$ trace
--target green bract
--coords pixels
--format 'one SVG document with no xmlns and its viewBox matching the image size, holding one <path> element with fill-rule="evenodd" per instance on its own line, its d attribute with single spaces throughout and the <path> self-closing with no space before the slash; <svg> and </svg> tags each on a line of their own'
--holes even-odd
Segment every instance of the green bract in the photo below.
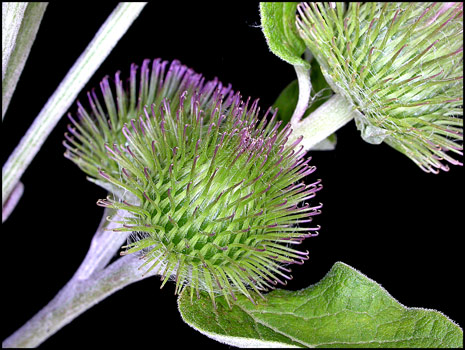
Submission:
<svg viewBox="0 0 465 350">
<path fill-rule="evenodd" d="M 343 3 L 309 4 L 301 3 L 298 8 L 297 26 L 303 39 L 318 61 L 328 82 L 335 91 L 346 97 L 358 112 L 355 120 L 366 142 L 377 144 L 384 142 L 408 156 L 425 171 L 449 170 L 442 160 L 455 164 L 462 164 L 452 157 L 451 152 L 462 156 L 463 128 L 463 3 L 402 3 L 390 2 L 385 3 L 350 3 L 346 11 Z"/>
<path fill-rule="evenodd" d="M 321 205 L 313 207 L 303 201 L 314 197 L 316 192 L 321 189 L 320 180 L 307 186 L 299 181 L 316 170 L 304 158 L 303 147 L 298 147 L 302 137 L 293 143 L 287 142 L 292 131 L 288 125 L 280 129 L 281 122 L 276 122 L 276 112 L 270 117 L 271 107 L 260 120 L 258 102 L 242 101 L 239 94 L 215 81 L 205 83 L 201 76 L 174 61 L 166 75 L 162 69 L 166 63 L 156 60 L 151 73 L 146 60 L 142 66 L 138 100 L 136 99 L 135 68 L 132 69 L 128 95 L 124 90 L 118 75 L 116 81 L 117 104 L 113 101 L 111 89 L 107 79 L 101 84 L 107 110 L 102 108 L 94 94 L 89 97 L 94 116 L 87 114 L 83 107 L 79 106 L 80 122 L 74 122 L 76 129 L 70 128 L 77 140 L 67 137 L 76 148 L 69 147 L 68 156 L 89 174 L 123 190 L 114 197 L 98 201 L 99 205 L 126 211 L 129 215 L 119 222 L 121 226 L 113 231 L 128 231 L 132 233 L 124 254 L 142 252 L 145 261 L 142 266 L 146 273 L 157 267 L 164 284 L 173 276 L 177 294 L 187 286 L 191 286 L 191 298 L 195 290 L 206 290 L 215 303 L 215 294 L 221 293 L 229 304 L 238 291 L 253 301 L 255 296 L 290 278 L 287 264 L 301 263 L 308 258 L 308 253 L 288 247 L 316 234 L 318 228 L 297 226 L 312 221 L 313 216 L 319 214 Z"/>
</svg>

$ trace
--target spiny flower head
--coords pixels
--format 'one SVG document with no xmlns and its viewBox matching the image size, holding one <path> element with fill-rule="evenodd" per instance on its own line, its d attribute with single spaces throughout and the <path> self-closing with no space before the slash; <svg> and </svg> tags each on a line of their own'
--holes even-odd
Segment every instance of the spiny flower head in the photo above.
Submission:
<svg viewBox="0 0 465 350">
<path fill-rule="evenodd" d="M 126 211 L 128 214 L 114 231 L 131 233 L 131 239 L 122 255 L 141 252 L 145 263 L 141 267 L 145 274 L 157 267 L 164 285 L 172 277 L 176 281 L 175 292 L 179 293 L 189 285 L 192 299 L 194 291 L 207 290 L 214 304 L 216 295 L 223 295 L 228 304 L 236 298 L 235 293 L 242 293 L 254 303 L 254 297 L 292 278 L 287 264 L 301 264 L 308 259 L 308 251 L 302 252 L 291 247 L 316 234 L 319 227 L 304 227 L 299 224 L 311 222 L 313 217 L 320 213 L 321 204 L 312 207 L 305 201 L 314 197 L 321 188 L 320 180 L 306 186 L 301 180 L 316 169 L 309 165 L 299 138 L 293 143 L 287 142 L 291 133 L 290 124 L 281 128 L 271 108 L 259 119 L 258 100 L 242 102 L 239 93 L 234 94 L 228 89 L 205 89 L 201 85 L 172 93 L 173 99 L 163 97 L 158 104 L 142 106 L 140 115 L 133 115 L 120 121 L 122 137 L 116 136 L 103 145 L 107 159 L 103 163 L 106 167 L 95 165 L 99 178 L 123 190 L 127 195 L 99 200 L 98 205 Z"/>
<path fill-rule="evenodd" d="M 119 70 L 115 75 L 113 88 L 108 75 L 99 83 L 104 102 L 100 101 L 94 88 L 87 94 L 90 110 L 86 110 L 78 100 L 77 121 L 71 114 L 67 115 L 72 124 L 68 125 L 69 133 L 65 133 L 66 139 L 63 143 L 66 148 L 65 157 L 70 159 L 92 178 L 99 178 L 99 170 L 103 169 L 109 173 L 117 174 L 119 170 L 118 164 L 107 156 L 105 145 L 119 144 L 127 142 L 122 132 L 123 126 L 142 113 L 145 106 L 160 105 L 165 98 L 171 100 L 171 107 L 177 110 L 180 96 L 184 91 L 196 91 L 199 95 L 199 108 L 205 108 L 211 103 L 213 94 L 232 95 L 231 85 L 225 86 L 216 78 L 206 82 L 204 77 L 176 60 L 170 62 L 157 59 L 152 62 L 146 58 L 141 66 L 140 73 L 137 64 L 131 64 L 129 81 L 126 85 L 120 78 L 121 73 Z M 186 106 L 188 112 L 191 106 Z M 227 103 L 222 106 L 227 107 Z"/>
<path fill-rule="evenodd" d="M 301 3 L 298 8 L 297 26 L 301 36 L 318 61 L 328 82 L 334 90 L 347 98 L 358 112 L 355 119 L 364 139 L 368 142 L 378 144 L 383 141 L 409 157 L 425 171 L 437 173 L 438 169 L 449 170 L 443 160 L 452 164 L 463 165 L 450 154 L 463 155 L 463 3 L 405 3 L 387 2 L 383 3 L 350 3 L 346 11 L 343 3 Z"/>
</svg>

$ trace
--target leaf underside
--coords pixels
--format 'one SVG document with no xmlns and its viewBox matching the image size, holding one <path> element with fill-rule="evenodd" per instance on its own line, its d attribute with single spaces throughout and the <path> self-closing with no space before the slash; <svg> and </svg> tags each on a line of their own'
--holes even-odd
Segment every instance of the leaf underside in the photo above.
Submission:
<svg viewBox="0 0 465 350">
<path fill-rule="evenodd" d="M 267 301 L 261 300 L 256 307 L 244 297 L 240 296 L 231 310 L 221 297 L 217 297 L 217 310 L 213 308 L 208 294 L 201 292 L 200 297 L 191 304 L 189 293 L 183 293 L 178 300 L 179 309 L 184 321 L 197 330 L 210 337 L 226 344 L 244 347 L 272 346 L 277 347 L 429 347 L 463 347 L 463 333 L 460 327 L 438 311 L 415 308 L 408 308 L 400 304 L 381 286 L 358 271 L 339 261 L 320 282 L 300 291 L 275 290 L 267 295 Z"/>
</svg>

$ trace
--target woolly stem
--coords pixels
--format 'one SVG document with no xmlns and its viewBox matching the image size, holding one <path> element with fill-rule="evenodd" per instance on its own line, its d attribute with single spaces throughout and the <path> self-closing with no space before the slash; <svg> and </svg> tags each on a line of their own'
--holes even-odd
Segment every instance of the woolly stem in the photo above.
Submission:
<svg viewBox="0 0 465 350">
<path fill-rule="evenodd" d="M 10 42 L 7 54 L 7 62 L 3 62 L 3 50 L 2 53 L 2 122 L 20 76 L 22 72 L 38 30 L 45 11 L 48 5 L 46 2 L 33 2 L 29 3 L 2 3 L 2 35 L 5 32 L 15 31 L 19 26 L 13 47 Z M 3 5 L 8 9 L 14 6 L 22 6 L 22 4 L 26 4 L 23 17 L 13 15 L 12 17 L 18 21 L 15 25 L 8 25 L 3 19 L 9 19 L 8 13 L 3 12 Z M 7 26 L 3 26 L 4 22 Z M 2 41 L 2 46 L 5 44 Z"/>
<path fill-rule="evenodd" d="M 325 139 L 353 119 L 357 112 L 353 108 L 346 98 L 339 94 L 335 94 L 327 101 L 319 107 L 308 116 L 301 121 L 293 122 L 291 121 L 293 132 L 288 142 L 291 143 L 295 141 L 298 137 L 303 136 L 303 141 L 300 143 L 307 151 Z"/>
<path fill-rule="evenodd" d="M 13 52 L 18 34 L 20 30 L 21 25 L 24 15 L 24 13 L 28 5 L 26 2 L 11 2 L 9 3 L 2 3 L 2 82 L 4 78 L 7 70 L 9 60 L 12 52 Z"/>
<path fill-rule="evenodd" d="M 71 105 L 80 91 L 140 13 L 146 3 L 120 3 L 110 15 L 86 49 L 70 70 L 55 92 L 47 102 L 2 169 L 2 207 L 18 181 L 48 136 L 62 116 Z"/>
<path fill-rule="evenodd" d="M 156 273 L 158 268 L 152 270 L 150 274 L 144 276 L 137 270 L 141 263 L 138 257 L 134 255 L 129 255 L 119 259 L 108 267 L 96 273 L 88 279 L 84 280 L 79 280 L 73 277 L 64 288 L 40 311 L 24 325 L 4 341 L 2 345 L 4 348 L 27 347 L 36 347 L 88 309 L 115 292 L 130 284 L 145 278 Z"/>
<path fill-rule="evenodd" d="M 113 221 L 122 220 L 128 215 L 126 211 L 120 210 L 117 211 L 110 208 L 105 208 L 104 214 L 97 230 L 91 242 L 89 250 L 80 266 L 76 272 L 74 277 L 81 281 L 87 279 L 95 272 L 104 269 L 110 261 L 117 253 L 119 250 L 126 242 L 128 234 L 124 232 L 115 232 L 111 230 L 120 226 L 121 225 Z M 112 221 L 106 220 L 110 216 Z"/>
<path fill-rule="evenodd" d="M 111 209 L 107 209 L 100 225 L 92 241 L 88 254 L 75 274 L 70 280 L 49 303 L 25 324 L 3 342 L 2 346 L 6 348 L 25 347 L 36 347 L 84 312 L 105 298 L 128 285 L 158 273 L 159 265 L 148 274 L 142 274 L 138 268 L 142 265 L 138 255 L 133 254 L 120 258 L 110 265 L 105 267 L 121 246 L 122 239 L 126 240 L 126 235 L 109 231 L 115 223 L 108 223 L 105 218 Z"/>
</svg>

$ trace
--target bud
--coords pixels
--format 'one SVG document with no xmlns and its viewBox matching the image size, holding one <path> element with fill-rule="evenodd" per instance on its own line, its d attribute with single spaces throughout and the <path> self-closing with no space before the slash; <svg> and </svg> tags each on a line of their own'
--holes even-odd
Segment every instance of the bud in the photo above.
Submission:
<svg viewBox="0 0 465 350">
<path fill-rule="evenodd" d="M 388 2 L 384 3 L 350 3 L 346 11 L 342 2 L 332 6 L 319 3 L 299 4 L 296 24 L 302 38 L 319 63 L 326 79 L 335 92 L 344 95 L 357 112 L 355 120 L 364 140 L 374 144 L 385 142 L 410 158 L 425 171 L 437 173 L 439 169 L 447 171 L 448 167 L 443 161 L 462 166 L 450 153 L 463 155 L 463 3 L 404 3 Z"/>
<path fill-rule="evenodd" d="M 99 170 L 103 169 L 107 173 L 117 175 L 120 170 L 116 162 L 107 156 L 107 145 L 120 144 L 126 143 L 126 139 L 122 131 L 124 125 L 143 113 L 144 107 L 153 104 L 159 106 L 164 98 L 172 101 L 172 108 L 177 110 L 180 96 L 183 91 L 196 91 L 201 95 L 199 103 L 201 108 L 205 108 L 211 101 L 213 92 L 232 96 L 231 85 L 224 86 L 216 79 L 206 82 L 201 74 L 196 73 L 176 60 L 171 63 L 157 59 L 152 62 L 146 58 L 143 62 L 139 73 L 137 65 L 131 64 L 129 82 L 126 86 L 120 77 L 120 70 L 115 74 L 113 88 L 107 75 L 100 84 L 100 88 L 103 98 L 103 103 L 98 99 L 95 89 L 87 93 L 90 109 L 89 113 L 78 100 L 77 121 L 71 114 L 67 114 L 72 124 L 68 125 L 69 133 L 65 133 L 66 139 L 63 143 L 66 148 L 65 156 L 73 161 L 87 174 L 93 178 L 100 178 Z"/>
<path fill-rule="evenodd" d="M 133 97 L 126 101 L 120 82 L 116 78 L 116 89 L 120 97 L 116 105 L 112 100 L 109 86 L 104 79 L 102 89 L 109 116 L 109 127 L 99 128 L 98 119 L 104 120 L 105 113 L 94 96 L 90 100 L 95 117 L 91 117 L 80 107 L 81 123 L 74 124 L 79 131 L 80 148 L 75 152 L 70 150 L 72 159 L 92 176 L 98 176 L 137 199 L 129 202 L 123 198 L 109 198 L 98 201 L 98 205 L 127 211 L 131 214 L 118 223 L 122 225 L 113 231 L 131 231 L 131 240 L 122 255 L 141 252 L 144 260 L 141 269 L 146 273 L 159 266 L 163 286 L 172 277 L 176 280 L 175 293 L 179 293 L 189 285 L 192 299 L 194 291 L 206 290 L 215 305 L 215 295 L 222 294 L 228 303 L 236 298 L 235 293 L 242 293 L 255 303 L 254 297 L 292 278 L 286 265 L 294 263 L 300 264 L 308 259 L 308 253 L 290 247 L 316 234 L 319 227 L 303 227 L 298 225 L 310 222 L 320 211 L 321 205 L 313 206 L 303 202 L 314 197 L 321 188 L 320 181 L 307 185 L 300 181 L 315 170 L 304 157 L 303 147 L 299 147 L 300 137 L 292 144 L 287 142 L 292 131 L 289 124 L 282 128 L 271 108 L 259 119 L 258 100 L 242 102 L 240 96 L 216 81 L 203 84 L 203 78 L 186 69 L 171 70 L 165 75 L 161 73 L 146 79 L 150 74 L 144 62 L 137 108 Z M 130 83 L 130 96 L 135 93 L 131 88 L 135 85 L 133 68 Z M 102 151 L 96 158 L 90 145 Z M 158 89 L 150 94 L 152 85 Z"/>
</svg>

